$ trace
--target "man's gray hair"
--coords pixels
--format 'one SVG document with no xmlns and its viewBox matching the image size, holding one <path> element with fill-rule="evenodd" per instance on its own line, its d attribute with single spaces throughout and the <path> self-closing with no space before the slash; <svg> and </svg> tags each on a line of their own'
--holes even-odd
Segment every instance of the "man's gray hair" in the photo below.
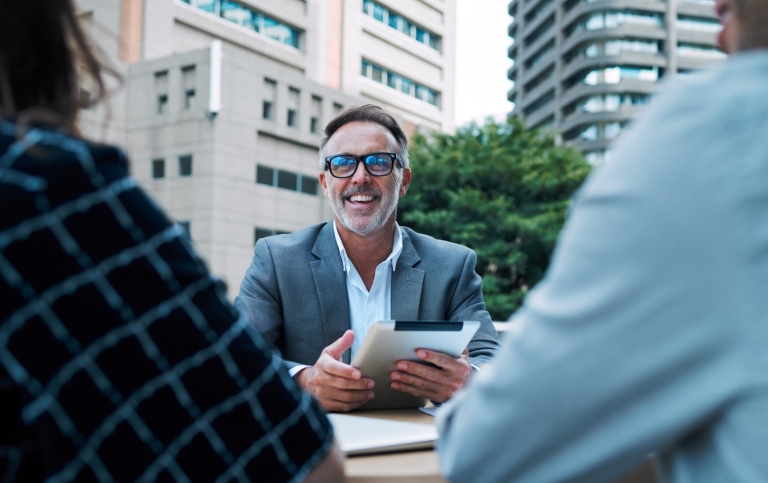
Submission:
<svg viewBox="0 0 768 483">
<path fill-rule="evenodd" d="M 319 163 L 321 172 L 326 169 L 324 148 L 328 141 L 336 131 L 345 125 L 354 122 L 374 123 L 380 125 L 388 130 L 393 136 L 396 142 L 396 146 L 391 147 L 397 155 L 403 168 L 409 168 L 409 163 L 407 141 L 405 134 L 393 116 L 388 113 L 380 107 L 372 104 L 367 105 L 352 107 L 342 112 L 328 123 L 324 130 L 325 136 L 320 143 L 319 156 Z"/>
</svg>

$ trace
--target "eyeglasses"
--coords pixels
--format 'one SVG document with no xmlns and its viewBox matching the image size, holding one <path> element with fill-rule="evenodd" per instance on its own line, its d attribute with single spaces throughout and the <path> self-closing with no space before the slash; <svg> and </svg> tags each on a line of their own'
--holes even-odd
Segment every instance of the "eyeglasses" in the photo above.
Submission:
<svg viewBox="0 0 768 483">
<path fill-rule="evenodd" d="M 365 167 L 366 171 L 372 176 L 380 177 L 389 175 L 393 170 L 397 157 L 396 153 L 378 152 L 358 156 L 350 154 L 336 154 L 325 158 L 327 168 L 331 173 L 333 177 L 340 178 L 347 178 L 353 176 L 361 162 Z"/>
</svg>

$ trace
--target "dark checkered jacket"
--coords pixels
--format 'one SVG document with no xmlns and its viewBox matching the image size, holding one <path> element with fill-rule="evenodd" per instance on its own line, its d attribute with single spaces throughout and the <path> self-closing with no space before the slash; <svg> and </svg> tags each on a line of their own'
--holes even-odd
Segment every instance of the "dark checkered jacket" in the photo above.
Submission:
<svg viewBox="0 0 768 483">
<path fill-rule="evenodd" d="M 301 479 L 328 453 L 333 437 L 328 420 L 311 397 L 299 391 L 255 329 L 236 313 L 225 299 L 221 282 L 212 276 L 187 241 L 181 228 L 171 222 L 127 174 L 125 156 L 115 148 L 92 145 L 56 132 L 34 129 L 20 135 L 15 125 L 0 118 L 0 481 L 81 481 L 86 480 L 116 481 L 288 481 Z"/>
</svg>

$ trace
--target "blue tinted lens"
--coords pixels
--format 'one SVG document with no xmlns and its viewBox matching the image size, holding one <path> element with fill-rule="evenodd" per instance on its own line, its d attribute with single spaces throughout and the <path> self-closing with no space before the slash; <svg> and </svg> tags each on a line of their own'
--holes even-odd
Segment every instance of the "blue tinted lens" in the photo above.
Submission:
<svg viewBox="0 0 768 483">
<path fill-rule="evenodd" d="M 365 157 L 365 164 L 369 171 L 373 174 L 388 174 L 391 170 L 392 160 L 388 155 L 384 154 L 370 154 Z"/>
<path fill-rule="evenodd" d="M 338 174 L 345 174 L 354 170 L 358 162 L 353 158 L 348 157 L 344 156 L 336 156 L 331 159 L 330 166 L 333 173 Z"/>
</svg>

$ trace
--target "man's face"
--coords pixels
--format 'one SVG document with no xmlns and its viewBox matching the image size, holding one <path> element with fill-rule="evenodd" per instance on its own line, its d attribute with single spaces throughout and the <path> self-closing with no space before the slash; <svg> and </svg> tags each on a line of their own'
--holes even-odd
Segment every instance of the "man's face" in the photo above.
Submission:
<svg viewBox="0 0 768 483">
<path fill-rule="evenodd" d="M 363 165 L 358 165 L 356 172 L 349 178 L 335 178 L 326 170 L 320 173 L 319 178 L 325 194 L 340 225 L 339 229 L 345 229 L 363 236 L 367 236 L 384 227 L 386 223 L 394 217 L 399 197 L 404 195 L 410 182 L 411 174 L 410 169 L 399 170 L 398 164 L 390 175 L 379 177 L 371 176 Z M 345 125 L 335 132 L 325 145 L 324 156 L 339 154 L 348 154 L 361 155 L 374 152 L 397 152 L 395 139 L 387 129 L 375 123 L 354 122 Z"/>
<path fill-rule="evenodd" d="M 718 16 L 723 27 L 718 37 L 718 42 L 722 50 L 730 54 L 742 51 L 763 48 L 768 48 L 768 0 L 717 0 L 716 9 Z"/>
</svg>

